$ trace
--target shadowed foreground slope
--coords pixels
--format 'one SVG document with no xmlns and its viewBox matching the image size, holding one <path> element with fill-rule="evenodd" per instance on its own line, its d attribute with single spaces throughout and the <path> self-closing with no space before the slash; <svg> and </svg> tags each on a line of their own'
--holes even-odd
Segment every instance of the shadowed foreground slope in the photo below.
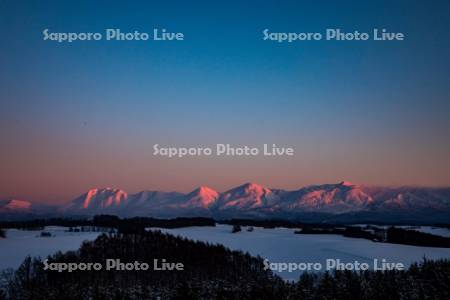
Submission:
<svg viewBox="0 0 450 300">
<path fill-rule="evenodd" d="M 27 258 L 16 272 L 4 272 L 1 279 L 0 299 L 144 299 L 195 299 L 384 299 L 450 299 L 450 262 L 445 260 L 437 261 L 425 261 L 413 265 L 406 271 L 389 271 L 383 272 L 365 271 L 360 273 L 348 271 L 313 274 L 304 273 L 296 283 L 284 282 L 269 271 L 264 270 L 263 260 L 241 252 L 231 251 L 223 247 L 200 242 L 195 242 L 154 231 L 149 232 L 141 231 L 131 234 L 102 235 L 93 242 L 85 242 L 78 251 L 56 254 L 50 257 L 50 262 L 100 262 L 104 265 L 105 258 L 115 258 L 125 262 L 138 261 L 152 263 L 154 258 L 165 259 L 169 262 L 183 262 L 185 271 L 108 271 L 104 268 L 100 271 L 80 271 L 59 273 L 55 271 L 44 271 L 42 260 Z"/>
</svg>

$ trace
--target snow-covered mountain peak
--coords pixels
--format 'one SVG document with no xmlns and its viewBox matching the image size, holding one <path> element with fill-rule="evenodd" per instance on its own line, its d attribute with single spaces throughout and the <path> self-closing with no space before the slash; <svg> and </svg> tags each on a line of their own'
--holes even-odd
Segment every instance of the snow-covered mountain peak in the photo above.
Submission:
<svg viewBox="0 0 450 300">
<path fill-rule="evenodd" d="M 254 183 L 249 182 L 229 191 L 230 193 L 230 191 L 247 194 L 262 195 L 271 193 L 271 190 L 261 185 Z"/>
<path fill-rule="evenodd" d="M 448 221 L 447 216 L 450 212 L 450 188 L 432 188 L 404 187 L 396 188 L 370 187 L 344 182 L 338 183 L 306 186 L 297 190 L 289 191 L 277 189 L 270 189 L 255 183 L 247 183 L 221 193 L 203 185 L 189 193 L 150 191 L 145 191 L 134 194 L 128 194 L 123 190 L 111 188 L 91 189 L 60 209 L 59 211 L 67 214 L 80 215 L 112 214 L 127 217 L 141 216 L 158 217 L 203 216 L 212 216 L 220 218 L 246 217 L 250 216 L 265 217 L 282 217 L 302 216 L 309 213 L 335 215 L 361 213 L 366 216 L 374 216 L 374 218 L 384 218 L 384 214 L 397 214 L 401 213 L 407 216 L 411 213 L 419 214 L 426 211 L 428 215 L 439 216 Z M 0 213 L 7 214 L 12 214 L 16 211 L 26 214 L 42 211 L 43 207 L 20 200 L 2 200 L 0 204 Z"/>
<path fill-rule="evenodd" d="M 32 203 L 28 201 L 16 199 L 11 199 L 13 200 L 8 200 L 3 206 L 4 209 L 13 210 L 13 211 L 26 210 L 30 210 L 32 206 Z"/>
<path fill-rule="evenodd" d="M 190 193 L 206 198 L 217 198 L 219 195 L 220 194 L 216 191 L 206 186 L 200 186 L 192 192 Z"/>
<path fill-rule="evenodd" d="M 271 190 L 260 185 L 255 183 L 245 183 L 245 184 L 230 190 L 222 194 L 220 198 L 219 205 L 219 209 L 251 209 L 265 206 L 272 197 L 272 192 Z"/>
<path fill-rule="evenodd" d="M 100 189 L 96 188 L 91 189 L 86 193 L 73 202 L 82 202 L 82 209 L 97 208 L 105 208 L 113 206 L 119 206 L 126 202 L 128 198 L 128 194 L 124 191 L 120 189 L 111 188 L 107 187 L 109 188 L 104 188 Z"/>
<path fill-rule="evenodd" d="M 182 203 L 178 203 L 180 207 L 191 208 L 207 208 L 215 202 L 219 197 L 219 193 L 216 191 L 206 186 L 201 186 L 184 197 L 185 200 L 182 200 Z"/>
</svg>

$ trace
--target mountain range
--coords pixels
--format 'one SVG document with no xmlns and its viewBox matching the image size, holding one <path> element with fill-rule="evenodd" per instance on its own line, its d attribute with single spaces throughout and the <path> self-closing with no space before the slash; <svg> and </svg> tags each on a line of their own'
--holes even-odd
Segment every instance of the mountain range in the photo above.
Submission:
<svg viewBox="0 0 450 300">
<path fill-rule="evenodd" d="M 125 217 L 143 216 L 164 218 L 184 216 L 189 217 L 197 216 L 212 217 L 219 219 L 233 218 L 284 219 L 300 221 L 341 222 L 398 222 L 421 223 L 450 223 L 450 188 L 404 187 L 372 187 L 357 185 L 345 181 L 335 184 L 312 185 L 291 191 L 279 189 L 272 189 L 253 183 L 247 183 L 221 193 L 208 187 L 202 186 L 189 193 L 150 191 L 143 191 L 132 195 L 120 189 L 106 188 L 90 190 L 66 204 L 56 207 L 35 204 L 25 200 L 9 199 L 0 201 L 0 219 L 13 219 L 21 217 L 70 216 L 87 217 L 100 214 L 110 214 Z"/>
</svg>

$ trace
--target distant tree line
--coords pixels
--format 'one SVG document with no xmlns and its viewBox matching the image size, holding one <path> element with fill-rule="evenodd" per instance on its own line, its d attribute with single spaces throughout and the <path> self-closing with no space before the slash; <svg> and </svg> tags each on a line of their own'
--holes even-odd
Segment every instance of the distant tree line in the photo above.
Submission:
<svg viewBox="0 0 450 300">
<path fill-rule="evenodd" d="M 14 221 L 0 222 L 0 228 L 14 228 L 26 230 L 41 230 L 46 226 L 81 227 L 100 227 L 115 228 L 121 231 L 126 232 L 130 231 L 134 232 L 139 229 L 143 230 L 147 227 L 172 228 L 177 228 L 193 226 L 215 226 L 215 222 L 214 219 L 201 217 L 187 218 L 161 219 L 145 217 L 125 218 L 123 219 L 116 216 L 108 215 L 98 215 L 89 220 L 85 219 L 57 218 L 20 221 Z"/>
<path fill-rule="evenodd" d="M 435 247 L 450 248 L 450 238 L 421 232 L 414 230 L 409 230 L 392 226 L 386 229 L 383 229 L 370 227 L 370 231 L 364 228 L 355 226 L 346 226 L 343 228 L 325 228 L 327 229 L 310 227 L 306 226 L 300 231 L 294 231 L 298 234 L 338 234 L 347 237 L 358 238 L 362 238 L 374 241 L 398 244 L 410 245 L 426 247 Z"/>
<path fill-rule="evenodd" d="M 300 228 L 307 225 L 320 225 L 318 224 L 313 224 L 309 223 L 297 222 L 287 220 L 269 219 L 229 219 L 227 220 L 221 220 L 219 223 L 231 225 L 248 226 L 260 227 L 269 229 L 272 228 L 282 227 L 287 228 Z M 330 223 L 329 227 L 331 228 L 335 225 L 331 224 Z M 328 226 L 325 224 L 321 224 L 321 226 Z"/>
<path fill-rule="evenodd" d="M 302 228 L 306 226 L 318 228 L 331 228 L 354 225 L 361 224 L 369 224 L 382 226 L 387 225 L 397 226 L 404 225 L 431 226 L 450 229 L 450 223 L 446 223 L 426 224 L 410 222 L 409 223 L 401 222 L 390 222 L 386 223 L 378 221 L 362 222 L 363 221 L 353 222 L 311 222 L 307 222 L 301 221 L 301 217 L 295 220 L 289 219 L 251 219 L 233 218 L 231 219 L 219 220 L 218 223 L 233 225 L 262 227 L 265 228 L 274 228 L 278 227 L 293 228 Z"/>
<path fill-rule="evenodd" d="M 266 228 L 271 228 L 282 227 L 299 229 L 294 232 L 297 234 L 335 234 L 353 238 L 363 238 L 373 241 L 409 245 L 429 247 L 439 247 L 450 248 L 450 238 L 421 232 L 414 230 L 410 230 L 392 226 L 386 229 L 368 225 L 364 227 L 338 224 L 324 224 L 320 223 L 316 224 L 312 223 L 293 222 L 284 220 L 262 220 L 240 219 L 232 219 L 221 221 L 221 223 L 237 226 L 254 226 Z M 449 228 L 443 225 L 440 227 Z"/>
<path fill-rule="evenodd" d="M 446 237 L 439 236 L 427 233 L 415 231 L 416 230 L 408 230 L 400 228 L 392 227 L 388 227 L 386 235 L 386 241 L 390 243 L 403 244 L 419 246 L 434 247 L 443 247 L 450 248 L 450 238 Z"/>
<path fill-rule="evenodd" d="M 450 248 L 450 238 L 391 226 L 387 229 L 380 228 L 375 226 L 368 226 L 364 227 L 334 224 L 318 224 L 310 223 L 294 222 L 286 220 L 264 220 L 242 219 L 221 220 L 220 223 L 233 225 L 233 233 L 240 230 L 236 230 L 242 226 L 270 228 L 282 227 L 300 229 L 294 232 L 298 234 L 336 234 L 354 238 L 364 238 L 372 241 L 419 246 L 434 247 L 443 247 Z M 194 226 L 215 226 L 216 222 L 213 218 L 198 217 L 188 218 L 161 219 L 145 217 L 124 218 L 124 219 L 111 215 L 98 215 L 90 219 L 82 219 L 60 218 L 44 219 L 20 221 L 8 221 L 0 222 L 0 238 L 5 237 L 5 230 L 1 228 L 15 228 L 27 230 L 43 230 L 45 226 L 62 226 L 72 228 L 76 227 L 93 228 L 113 228 L 122 233 L 133 233 L 143 231 L 147 228 L 153 227 L 164 228 L 178 228 Z"/>
<path fill-rule="evenodd" d="M 382 229 L 377 229 L 374 231 L 369 231 L 363 228 L 355 226 L 348 226 L 333 228 L 320 228 L 322 227 L 317 228 L 312 226 L 305 226 L 299 231 L 295 231 L 296 234 L 336 234 L 341 235 L 347 237 L 358 238 L 362 238 L 374 241 L 379 241 L 383 242 L 384 230 Z"/>
<path fill-rule="evenodd" d="M 239 225 L 233 225 L 232 229 L 232 233 L 236 233 L 242 231 L 241 226 Z"/>
</svg>

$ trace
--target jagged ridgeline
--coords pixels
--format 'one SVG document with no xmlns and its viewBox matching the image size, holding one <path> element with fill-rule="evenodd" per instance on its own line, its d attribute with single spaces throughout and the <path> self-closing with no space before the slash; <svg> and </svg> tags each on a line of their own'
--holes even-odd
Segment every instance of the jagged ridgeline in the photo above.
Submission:
<svg viewBox="0 0 450 300">
<path fill-rule="evenodd" d="M 221 193 L 203 185 L 189 193 L 154 191 L 143 191 L 133 194 L 114 188 L 94 188 L 65 204 L 56 206 L 37 204 L 25 200 L 11 199 L 0 200 L 0 220 L 24 220 L 61 217 L 89 217 L 102 214 L 115 215 L 122 217 L 145 217 L 164 218 L 187 217 L 211 217 L 217 219 L 246 218 L 297 220 L 312 222 L 345 223 L 386 223 L 425 224 L 448 223 L 450 214 L 450 187 L 373 187 L 353 184 L 345 181 L 335 184 L 324 184 L 307 186 L 294 190 L 288 190 L 268 188 L 254 183 L 247 183 Z"/>
</svg>

